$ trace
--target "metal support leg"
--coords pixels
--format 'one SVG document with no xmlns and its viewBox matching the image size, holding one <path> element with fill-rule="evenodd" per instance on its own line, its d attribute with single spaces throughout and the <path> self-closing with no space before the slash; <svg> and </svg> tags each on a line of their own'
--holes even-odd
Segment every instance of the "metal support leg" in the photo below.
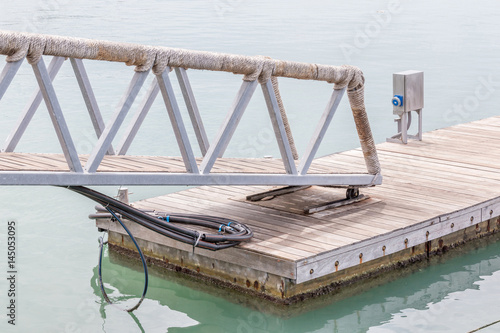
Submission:
<svg viewBox="0 0 500 333">
<path fill-rule="evenodd" d="M 407 144 L 407 140 L 408 136 L 407 132 L 408 128 L 408 112 L 404 112 L 402 115 L 401 130 L 401 141 L 405 144 Z"/>
<path fill-rule="evenodd" d="M 416 110 L 418 117 L 418 134 L 417 134 L 419 142 L 420 141 L 422 141 L 423 130 L 422 127 L 423 122 L 422 121 L 422 109 L 417 109 L 419 110 Z"/>
<path fill-rule="evenodd" d="M 411 111 L 402 113 L 399 117 L 399 119 L 395 119 L 396 124 L 397 122 L 398 133 L 390 138 L 387 138 L 386 141 L 389 142 L 402 143 L 407 144 L 408 139 L 414 139 L 422 141 L 422 135 L 423 131 L 422 126 L 422 109 L 414 110 L 417 114 L 418 118 L 418 132 L 416 135 L 412 135 L 408 134 L 408 130 L 411 126 L 412 118 Z"/>
</svg>

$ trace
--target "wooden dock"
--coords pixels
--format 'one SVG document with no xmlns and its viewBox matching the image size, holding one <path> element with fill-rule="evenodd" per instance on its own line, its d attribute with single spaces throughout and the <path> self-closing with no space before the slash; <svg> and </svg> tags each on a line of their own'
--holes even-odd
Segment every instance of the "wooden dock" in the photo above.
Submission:
<svg viewBox="0 0 500 333">
<path fill-rule="evenodd" d="M 221 216 L 239 221 L 251 227 L 255 235 L 251 241 L 230 249 L 214 252 L 200 249 L 165 238 L 134 224 L 128 224 L 148 256 L 159 264 L 172 265 L 191 274 L 224 282 L 228 286 L 251 291 L 265 296 L 283 300 L 331 289 L 353 279 L 359 279 L 382 270 L 394 268 L 400 263 L 422 258 L 464 242 L 500 230 L 500 116 L 424 133 L 423 141 L 411 141 L 406 145 L 385 142 L 377 145 L 384 180 L 381 186 L 361 189 L 361 193 L 369 195 L 370 199 L 351 205 L 307 215 L 303 213 L 304 207 L 345 197 L 345 190 L 315 186 L 268 200 L 252 202 L 246 200 L 246 196 L 268 190 L 273 187 L 253 186 L 204 186 L 132 203 L 136 207 L 175 213 L 189 213 Z M 361 150 L 357 149 L 315 159 L 311 169 L 323 172 L 365 172 L 365 170 L 353 170 L 353 166 L 364 164 Z M 97 227 L 110 230 L 109 241 L 113 248 L 134 248 L 118 225 L 107 220 L 97 220 Z M 261 160 L 253 167 L 264 168 L 266 173 L 283 172 L 273 160 Z M 120 165 L 126 169 L 127 157 L 106 157 L 111 161 L 120 158 Z M 147 167 L 153 168 L 158 161 L 148 164 L 145 157 Z M 134 159 L 130 164 L 142 163 Z M 241 167 L 246 168 L 242 160 Z"/>
</svg>

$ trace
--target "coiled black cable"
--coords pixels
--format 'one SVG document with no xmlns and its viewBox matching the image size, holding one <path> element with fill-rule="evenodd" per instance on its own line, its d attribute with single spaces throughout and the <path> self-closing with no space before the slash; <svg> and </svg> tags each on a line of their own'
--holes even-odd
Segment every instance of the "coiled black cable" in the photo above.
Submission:
<svg viewBox="0 0 500 333">
<path fill-rule="evenodd" d="M 177 240 L 186 243 L 210 250 L 218 250 L 234 246 L 243 241 L 248 241 L 253 237 L 253 233 L 250 228 L 243 224 L 226 218 L 202 215 L 184 214 L 170 214 L 162 212 L 156 212 L 156 217 L 103 194 L 82 186 L 68 186 L 67 188 L 83 195 L 99 203 L 104 207 L 109 207 L 116 213 L 147 228 L 163 235 Z M 213 234 L 201 233 L 175 224 L 173 223 L 191 224 L 217 230 L 219 233 Z M 224 230 L 224 234 L 220 233 Z"/>
<path fill-rule="evenodd" d="M 156 232 L 179 241 L 193 245 L 193 252 L 195 247 L 199 247 L 211 250 L 218 250 L 234 246 L 243 241 L 247 241 L 252 238 L 253 234 L 250 228 L 243 224 L 226 218 L 202 215 L 184 214 L 169 214 L 164 212 L 148 211 L 142 211 L 96 191 L 82 186 L 67 186 L 67 188 L 91 199 L 102 205 L 98 210 L 106 210 L 109 214 L 91 214 L 89 218 L 112 218 L 120 223 L 132 240 L 138 251 L 142 262 L 145 274 L 145 284 L 142 296 L 138 303 L 130 309 L 124 310 L 130 312 L 138 308 L 144 299 L 148 286 L 148 274 L 146 261 L 142 252 L 134 237 L 122 221 L 118 215 L 126 218 Z M 113 304 L 105 292 L 102 280 L 102 260 L 104 243 L 102 238 L 100 238 L 99 269 L 99 285 L 104 298 L 109 304 Z M 218 230 L 218 234 L 208 234 L 185 228 L 172 223 L 190 224 Z"/>
</svg>

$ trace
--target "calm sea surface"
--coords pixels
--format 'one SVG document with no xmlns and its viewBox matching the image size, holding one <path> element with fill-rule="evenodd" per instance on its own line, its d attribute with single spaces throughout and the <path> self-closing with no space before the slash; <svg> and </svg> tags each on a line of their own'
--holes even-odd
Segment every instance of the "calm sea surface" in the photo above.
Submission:
<svg viewBox="0 0 500 333">
<path fill-rule="evenodd" d="M 123 1 L 43 0 L 1 1 L 0 8 L 0 29 L 53 34 L 252 55 L 267 55 L 274 58 L 336 65 L 349 64 L 359 66 L 366 75 L 366 105 L 376 141 L 381 142 L 395 133 L 391 105 L 392 73 L 409 69 L 425 71 L 424 127 L 426 131 L 498 115 L 500 102 L 500 5 L 494 0 L 462 1 L 327 1 L 197 0 L 189 1 L 131 0 Z M 139 309 L 131 315 L 104 304 L 96 280 L 99 232 L 86 216 L 93 211 L 94 203 L 64 189 L 48 187 L 0 187 L 0 254 L 0 267 L 6 272 L 5 244 L 8 219 L 17 221 L 18 246 L 17 325 L 12 328 L 1 315 L 0 332 L 208 332 L 466 332 L 500 319 L 500 242 L 490 242 L 412 269 L 397 278 L 336 302 L 326 299 L 304 308 L 296 307 L 284 311 L 230 296 L 171 274 L 165 280 L 153 271 L 147 298 Z M 303 151 L 331 91 L 329 84 L 284 79 L 280 84 L 299 152 Z M 210 138 L 215 134 L 237 90 L 241 78 L 229 73 L 194 72 L 189 74 Z M 277 146 L 269 139 L 271 129 L 263 99 L 256 93 L 227 151 L 227 156 L 278 156 Z M 54 83 L 79 153 L 89 153 L 95 140 L 69 64 L 65 64 Z M 85 62 L 105 119 L 109 118 L 133 73 L 132 69 L 120 64 Z M 178 154 L 166 115 L 157 100 L 130 150 L 134 154 Z M 129 304 L 141 293 L 143 276 L 139 265 L 106 255 L 104 278 L 113 298 Z M 35 86 L 32 71 L 24 65 L 0 105 L 0 143 L 7 137 Z M 322 155 L 353 148 L 359 145 L 347 101 L 343 102 L 318 154 Z M 47 112 L 41 107 L 18 147 L 17 151 L 60 152 Z M 132 201 L 183 189 L 179 187 L 133 187 Z M 6 279 L 0 285 L 0 307 L 5 313 L 8 300 Z M 115 196 L 117 187 L 100 187 L 101 191 Z M 498 324 L 480 332 L 498 332 Z"/>
</svg>

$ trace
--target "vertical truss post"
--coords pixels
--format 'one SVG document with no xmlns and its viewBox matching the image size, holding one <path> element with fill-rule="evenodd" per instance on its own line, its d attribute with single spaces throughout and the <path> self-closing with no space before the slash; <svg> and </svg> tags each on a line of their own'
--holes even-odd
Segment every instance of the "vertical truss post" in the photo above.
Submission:
<svg viewBox="0 0 500 333">
<path fill-rule="evenodd" d="M 30 101 L 24 110 L 15 127 L 13 131 L 8 136 L 4 147 L 1 151 L 8 152 L 13 152 L 18 144 L 26 129 L 43 99 L 42 94 L 39 87 L 33 95 Z M 52 82 L 63 64 L 65 59 L 62 57 L 53 57 L 49 65 L 48 70 L 48 74 L 51 82 Z"/>
<path fill-rule="evenodd" d="M 203 124 L 196 101 L 190 83 L 186 70 L 183 68 L 175 68 L 175 70 L 183 96 L 197 139 L 202 154 L 204 157 L 209 147 L 209 143 Z"/>
<path fill-rule="evenodd" d="M 157 96 L 159 91 L 159 87 L 156 79 L 154 79 L 149 89 L 138 110 L 131 122 L 129 126 L 126 130 L 122 140 L 118 147 L 117 155 L 125 155 L 128 150 L 138 131 Z"/>
<path fill-rule="evenodd" d="M 98 138 L 100 137 L 105 127 L 103 119 L 100 111 L 89 79 L 82 60 L 74 58 L 69 58 L 72 66 L 83 97 L 90 117 L 97 137 Z M 111 145 L 106 153 L 114 156 L 114 151 Z"/>
<path fill-rule="evenodd" d="M 0 100 L 1 100 L 5 92 L 9 86 L 17 72 L 19 68 L 23 62 L 24 58 L 22 58 L 22 59 L 15 62 L 7 62 L 2 71 L 0 75 Z"/>
<path fill-rule="evenodd" d="M 106 126 L 98 141 L 96 146 L 90 155 L 85 167 L 86 172 L 90 173 L 94 173 L 97 169 L 110 145 L 113 140 L 123 121 L 131 107 L 141 88 L 149 73 L 149 70 L 142 72 L 135 72 L 133 77 L 113 116 L 108 126 Z"/>
<path fill-rule="evenodd" d="M 300 163 L 299 168 L 299 174 L 304 176 L 307 172 L 318 149 L 332 119 L 335 113 L 344 93 L 346 88 L 342 89 L 334 89 L 329 102 L 323 113 L 321 118 L 311 139 L 308 145 L 305 153 Z"/>
<path fill-rule="evenodd" d="M 76 172 L 83 172 L 79 158 L 66 123 L 54 89 L 52 85 L 52 80 L 49 74 L 42 58 L 37 63 L 32 65 L 34 72 L 44 99 L 62 149 L 70 170 Z"/>
<path fill-rule="evenodd" d="M 218 133 L 213 143 L 209 147 L 207 153 L 204 157 L 200 166 L 202 174 L 208 174 L 213 166 L 218 156 L 222 156 L 222 155 L 230 140 L 254 92 L 258 84 L 257 79 L 253 81 L 243 81 L 243 82 L 230 110 L 226 117 L 225 121 Z"/>
<path fill-rule="evenodd" d="M 285 169 L 288 174 L 297 174 L 297 172 L 292 152 L 286 132 L 284 124 L 275 93 L 273 87 L 271 79 L 270 78 L 267 82 L 261 85 L 264 95 L 278 144 L 280 152 Z"/>
<path fill-rule="evenodd" d="M 157 75 L 158 84 L 164 100 L 173 129 L 186 169 L 187 173 L 198 173 L 198 167 L 189 140 L 172 87 L 168 74 L 171 68 L 167 67 L 161 74 Z"/>
</svg>

